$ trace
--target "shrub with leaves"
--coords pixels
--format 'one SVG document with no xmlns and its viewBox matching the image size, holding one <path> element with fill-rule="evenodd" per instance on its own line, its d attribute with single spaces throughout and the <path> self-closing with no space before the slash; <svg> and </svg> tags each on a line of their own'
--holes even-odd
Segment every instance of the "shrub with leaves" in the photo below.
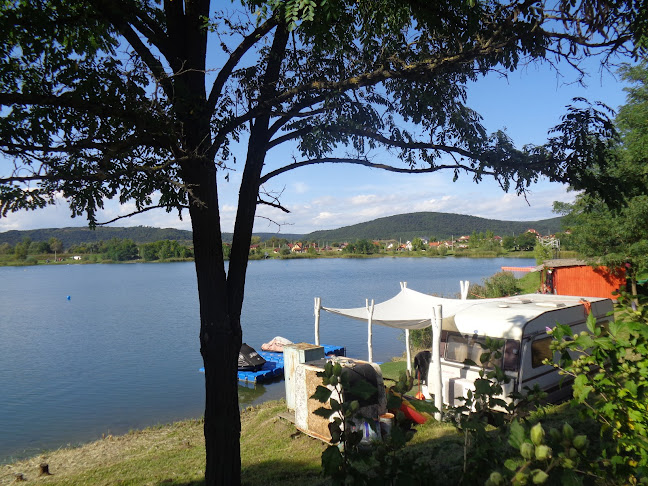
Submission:
<svg viewBox="0 0 648 486">
<path fill-rule="evenodd" d="M 511 423 L 508 444 L 519 452 L 519 456 L 507 459 L 503 468 L 492 472 L 486 482 L 486 486 L 494 486 L 508 484 L 515 486 L 530 484 L 548 484 L 566 486 L 584 484 L 584 479 L 593 481 L 596 477 L 592 473 L 581 470 L 580 464 L 587 461 L 585 454 L 589 445 L 589 441 L 585 435 L 574 435 L 574 431 L 570 424 L 565 423 L 560 431 L 554 428 L 550 429 L 548 436 L 540 423 L 535 424 L 529 431 L 516 420 Z"/>
<path fill-rule="evenodd" d="M 569 326 L 557 325 L 552 332 L 554 338 L 552 349 L 560 353 L 560 359 L 554 365 L 561 373 L 574 379 L 573 390 L 573 402 L 584 406 L 583 410 L 601 424 L 602 439 L 611 441 L 602 458 L 604 464 L 608 465 L 613 475 L 626 478 L 630 483 L 648 475 L 648 307 L 641 301 L 635 310 L 628 295 L 620 294 L 618 300 L 618 308 L 616 320 L 604 326 L 597 324 L 596 319 L 590 314 L 587 320 L 587 331 L 572 335 Z"/>
<path fill-rule="evenodd" d="M 503 271 L 495 274 L 483 280 L 481 285 L 477 284 L 471 285 L 470 294 L 473 298 L 492 298 L 503 297 L 520 294 L 520 289 L 518 281 L 512 272 Z"/>
<path fill-rule="evenodd" d="M 516 393 L 510 395 L 509 401 L 503 399 L 503 386 L 511 380 L 497 364 L 502 355 L 503 341 L 487 338 L 484 344 L 480 343 L 484 351 L 480 356 L 480 366 L 479 376 L 474 383 L 474 390 L 469 390 L 466 397 L 459 398 L 464 402 L 461 406 L 448 408 L 448 414 L 454 419 L 453 424 L 464 436 L 464 483 L 474 482 L 482 475 L 484 470 L 490 470 L 494 459 L 493 455 L 500 453 L 504 445 L 504 439 L 507 429 L 507 424 L 516 417 L 530 409 L 534 409 L 546 395 L 537 388 L 531 389 L 526 388 L 526 394 Z M 474 361 L 468 359 L 463 362 L 469 366 L 478 366 Z M 497 427 L 493 432 L 491 425 Z"/>
<path fill-rule="evenodd" d="M 374 421 L 360 414 L 360 406 L 358 400 L 346 401 L 343 398 L 347 393 L 366 401 L 377 393 L 376 388 L 364 380 L 351 384 L 341 364 L 328 362 L 323 371 L 317 374 L 323 382 L 311 397 L 323 403 L 328 403 L 330 407 L 319 407 L 314 413 L 330 420 L 331 445 L 322 453 L 322 471 L 325 476 L 330 476 L 334 485 L 347 484 L 363 485 L 361 484 L 384 485 L 392 484 L 396 481 L 407 483 L 411 469 L 410 464 L 404 464 L 393 452 L 403 447 L 414 436 L 413 423 L 399 410 L 403 400 L 402 395 L 412 389 L 413 381 L 409 374 L 401 373 L 399 381 L 387 391 L 387 408 L 396 411 L 390 434 L 372 444 L 363 443 L 363 432 L 354 426 L 365 421 L 373 427 L 377 427 Z M 380 437 L 380 430 L 375 429 L 377 436 Z"/>
</svg>

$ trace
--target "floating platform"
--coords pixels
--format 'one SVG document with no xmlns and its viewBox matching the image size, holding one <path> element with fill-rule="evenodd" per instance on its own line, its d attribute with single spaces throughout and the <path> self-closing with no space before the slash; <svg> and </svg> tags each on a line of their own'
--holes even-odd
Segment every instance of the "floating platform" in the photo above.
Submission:
<svg viewBox="0 0 648 486">
<path fill-rule="evenodd" d="M 275 352 L 257 351 L 259 355 L 267 361 L 259 371 L 238 371 L 238 380 L 251 383 L 258 383 L 270 381 L 276 378 L 282 377 L 284 373 L 284 364 L 283 353 Z M 326 356 L 345 356 L 346 352 L 345 348 L 339 346 L 322 344 Z M 204 373 L 204 368 L 200 368 L 199 371 Z"/>
</svg>

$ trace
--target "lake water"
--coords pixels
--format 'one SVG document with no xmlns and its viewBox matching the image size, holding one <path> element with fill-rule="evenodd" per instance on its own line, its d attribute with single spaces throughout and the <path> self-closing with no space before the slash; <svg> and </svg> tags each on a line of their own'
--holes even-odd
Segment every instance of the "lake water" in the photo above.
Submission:
<svg viewBox="0 0 648 486">
<path fill-rule="evenodd" d="M 204 383 L 200 369 L 198 302 L 193 262 L 165 264 L 35 266 L 31 267 L 0 267 L 0 464 L 45 450 L 96 439 L 105 434 L 121 434 L 131 429 L 203 415 Z M 256 348 L 278 334 L 296 342 L 314 342 L 313 298 L 321 296 L 324 307 L 362 307 L 366 298 L 381 302 L 399 293 L 399 281 L 406 281 L 411 289 L 454 298 L 459 293 L 459 280 L 480 281 L 500 270 L 500 266 L 533 266 L 533 259 L 403 258 L 363 259 L 268 260 L 250 262 L 242 321 L 244 341 Z M 323 312 L 320 326 L 322 343 L 346 346 L 348 356 L 367 359 L 366 324 Z M 381 362 L 404 352 L 399 330 L 374 326 L 374 359 Z M 239 386 L 241 407 L 282 396 L 284 391 L 283 382 L 254 387 Z"/>
</svg>

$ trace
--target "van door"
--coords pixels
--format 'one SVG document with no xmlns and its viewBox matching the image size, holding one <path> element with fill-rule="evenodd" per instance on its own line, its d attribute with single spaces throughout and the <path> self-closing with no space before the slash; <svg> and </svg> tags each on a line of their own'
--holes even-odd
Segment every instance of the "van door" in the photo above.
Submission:
<svg viewBox="0 0 648 486">
<path fill-rule="evenodd" d="M 537 384 L 540 388 L 548 394 L 546 401 L 552 403 L 560 401 L 570 395 L 571 391 L 571 383 L 567 383 L 554 367 L 543 363 L 545 359 L 552 359 L 553 353 L 551 352 L 550 345 L 553 339 L 550 335 L 543 333 L 536 336 L 526 339 L 523 346 L 523 354 L 521 362 L 520 379 L 520 387 L 519 392 L 526 393 L 525 387 L 531 389 Z"/>
</svg>

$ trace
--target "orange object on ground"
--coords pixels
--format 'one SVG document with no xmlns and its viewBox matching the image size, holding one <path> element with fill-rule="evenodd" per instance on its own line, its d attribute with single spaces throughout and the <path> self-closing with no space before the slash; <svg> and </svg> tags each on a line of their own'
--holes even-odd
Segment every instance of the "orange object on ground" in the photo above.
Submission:
<svg viewBox="0 0 648 486">
<path fill-rule="evenodd" d="M 401 405 L 400 409 L 404 414 L 407 418 L 419 424 L 424 424 L 427 420 L 427 418 L 413 408 L 410 404 L 405 401 L 403 401 Z"/>
</svg>

